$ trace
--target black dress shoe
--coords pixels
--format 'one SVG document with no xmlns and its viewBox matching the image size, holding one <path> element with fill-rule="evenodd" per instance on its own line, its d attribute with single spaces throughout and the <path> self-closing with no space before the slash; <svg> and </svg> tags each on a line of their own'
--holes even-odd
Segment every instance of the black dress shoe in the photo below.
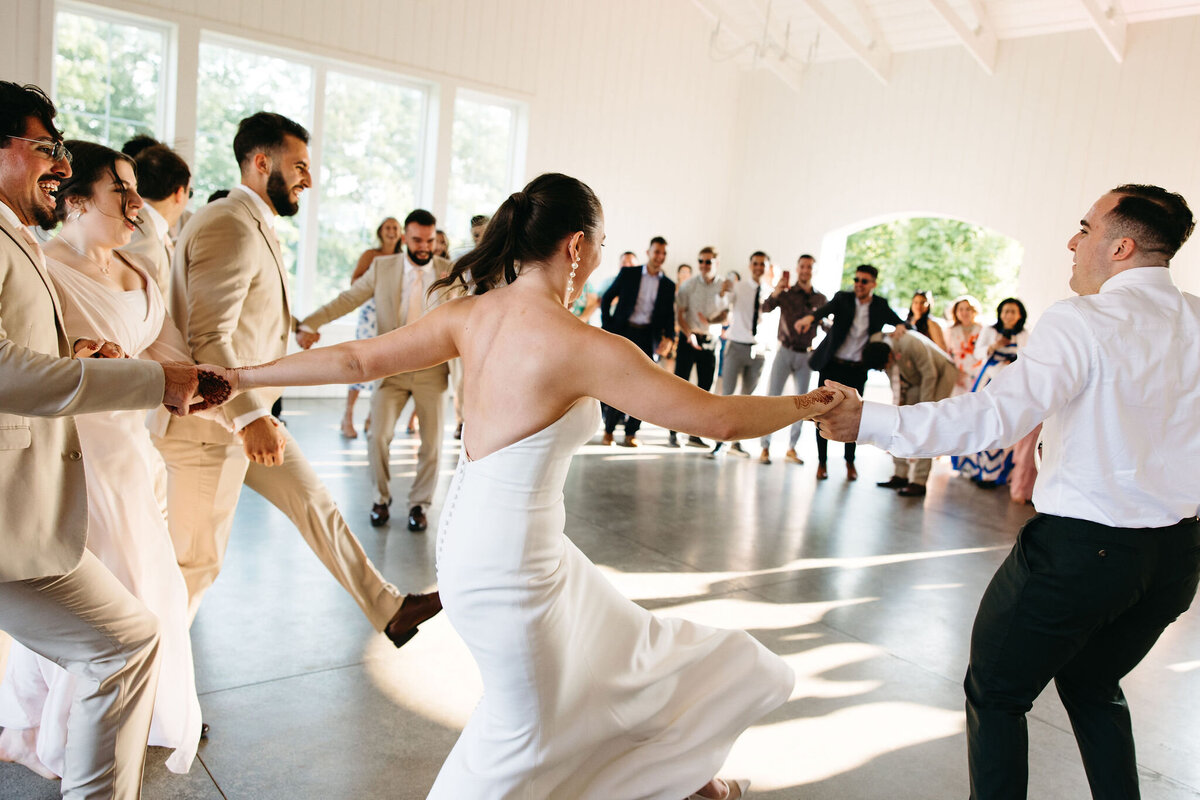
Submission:
<svg viewBox="0 0 1200 800">
<path fill-rule="evenodd" d="M 897 493 L 899 496 L 908 497 L 922 497 L 926 495 L 926 489 L 923 484 L 915 483 L 909 483 L 909 484 L 899 489 Z"/>
<path fill-rule="evenodd" d="M 427 528 L 427 518 L 420 506 L 413 506 L 410 510 L 407 523 L 408 530 L 412 532 L 424 532 Z"/>
<path fill-rule="evenodd" d="M 395 613 L 384 629 L 385 634 L 398 649 L 407 642 L 418 632 L 418 626 L 438 613 L 442 610 L 439 592 L 426 594 L 407 594 L 399 609 Z"/>
<path fill-rule="evenodd" d="M 679 448 L 680 446 L 676 432 L 673 431 L 669 433 L 669 437 L 667 446 L 673 448 Z"/>
<path fill-rule="evenodd" d="M 463 422 L 458 422 L 454 434 L 454 440 L 462 440 Z"/>
<path fill-rule="evenodd" d="M 880 488 L 901 489 L 909 485 L 908 479 L 893 475 L 888 481 L 875 483 Z"/>
<path fill-rule="evenodd" d="M 208 740 L 209 736 L 210 728 L 209 724 L 202 722 L 200 736 L 200 740 L 204 741 Z"/>
<path fill-rule="evenodd" d="M 689 436 L 687 443 L 688 446 L 703 448 L 707 448 L 708 444 L 704 440 L 697 436 Z"/>
<path fill-rule="evenodd" d="M 370 515 L 370 524 L 374 527 L 380 527 L 386 524 L 390 518 L 390 512 L 387 504 L 374 503 Z"/>
</svg>

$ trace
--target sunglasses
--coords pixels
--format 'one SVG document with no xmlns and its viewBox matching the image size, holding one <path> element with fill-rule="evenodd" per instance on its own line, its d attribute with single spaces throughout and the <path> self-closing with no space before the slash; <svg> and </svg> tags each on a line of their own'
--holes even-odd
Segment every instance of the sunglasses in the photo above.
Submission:
<svg viewBox="0 0 1200 800">
<path fill-rule="evenodd" d="M 859 277 L 855 277 L 852 281 L 856 284 L 868 284 L 872 282 L 872 279 L 868 278 Z"/>
<path fill-rule="evenodd" d="M 713 259 L 698 259 L 698 264 L 711 264 L 713 263 Z"/>
<path fill-rule="evenodd" d="M 11 136 L 7 138 L 32 142 L 41 146 L 34 148 L 51 160 L 55 162 L 65 159 L 68 164 L 72 163 L 72 155 L 67 149 L 62 141 L 50 141 L 42 139 L 34 139 L 23 137 Z"/>
</svg>

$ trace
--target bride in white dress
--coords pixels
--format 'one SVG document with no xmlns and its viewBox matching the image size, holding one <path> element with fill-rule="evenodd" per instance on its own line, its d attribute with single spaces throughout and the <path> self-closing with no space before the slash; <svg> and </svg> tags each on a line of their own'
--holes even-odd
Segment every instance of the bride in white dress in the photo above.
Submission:
<svg viewBox="0 0 1200 800">
<path fill-rule="evenodd" d="M 796 397 L 714 396 L 658 368 L 631 342 L 582 323 L 567 310 L 601 259 L 604 214 L 589 187 L 566 175 L 543 175 L 501 204 L 477 249 L 460 259 L 435 291 L 464 283 L 477 294 L 451 301 L 414 323 L 383 336 L 298 354 L 267 365 L 223 373 L 236 388 L 358 381 L 431 366 L 461 355 L 468 386 L 462 456 L 448 494 L 437 538 L 438 578 L 444 609 L 479 665 L 484 695 L 428 795 L 439 800 L 572 798 L 678 800 L 687 796 L 728 799 L 744 796 L 746 782 L 714 779 L 739 733 L 788 699 L 795 677 L 784 662 L 743 631 L 720 630 L 652 614 L 623 597 L 565 535 L 564 482 L 574 451 L 595 433 L 600 417 L 597 399 L 666 428 L 720 440 L 753 438 L 819 414 L 837 402 L 827 389 Z"/>
<path fill-rule="evenodd" d="M 173 772 L 188 773 L 196 753 L 202 722 L 196 691 L 187 615 L 187 592 L 154 488 L 157 472 L 164 468 L 150 440 L 143 411 L 116 411 L 75 416 L 84 457 L 89 519 L 87 547 L 160 619 L 159 677 L 148 744 L 174 748 L 165 765 Z M 166 312 L 161 292 L 144 267 L 113 249 L 129 242 L 133 219 L 141 205 L 131 160 L 107 148 L 87 142 L 66 142 L 74 157 L 74 176 L 59 188 L 59 215 L 66 218 L 59 236 L 44 248 L 70 341 L 78 339 L 76 357 L 143 357 L 161 361 L 192 361 L 183 341 Z M 0 692 L 0 757 L 18 761 L 47 777 L 62 775 L 64 759 L 68 757 L 67 722 L 77 677 L 20 645 L 14 643 Z"/>
</svg>

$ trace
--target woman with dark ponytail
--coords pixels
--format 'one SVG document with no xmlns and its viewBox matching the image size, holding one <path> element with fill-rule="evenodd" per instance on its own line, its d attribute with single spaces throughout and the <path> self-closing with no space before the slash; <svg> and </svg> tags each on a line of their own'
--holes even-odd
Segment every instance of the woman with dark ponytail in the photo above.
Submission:
<svg viewBox="0 0 1200 800">
<path fill-rule="evenodd" d="M 739 798 L 749 783 L 713 778 L 740 732 L 789 698 L 795 677 L 785 663 L 743 631 L 714 629 L 677 619 L 661 619 L 623 597 L 565 535 L 564 482 L 575 450 L 598 431 L 599 400 L 666 428 L 724 441 L 756 437 L 828 411 L 838 400 L 827 388 L 797 397 L 715 396 L 660 369 L 631 342 L 580 322 L 568 309 L 600 262 L 605 222 L 599 200 L 585 184 L 564 174 L 542 175 L 501 204 L 480 241 L 431 292 L 465 288 L 471 295 L 451 300 L 411 324 L 379 337 L 309 351 L 258 367 L 221 372 L 235 388 L 353 382 L 424 368 L 461 356 L 467 385 L 462 455 L 442 513 L 436 547 L 440 593 L 446 612 L 478 663 L 484 685 L 484 696 L 428 794 L 434 799 L 647 798 Z"/>
</svg>

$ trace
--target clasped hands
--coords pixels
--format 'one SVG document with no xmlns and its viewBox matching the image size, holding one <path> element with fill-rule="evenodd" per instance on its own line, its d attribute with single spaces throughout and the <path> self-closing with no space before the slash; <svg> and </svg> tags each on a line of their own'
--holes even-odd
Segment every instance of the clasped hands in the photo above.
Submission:
<svg viewBox="0 0 1200 800">
<path fill-rule="evenodd" d="M 205 410 L 221 404 L 231 397 L 234 390 L 220 368 L 176 362 L 166 362 L 161 365 L 164 371 L 164 387 L 163 404 L 175 416 L 184 416 Z M 74 341 L 73 352 L 75 358 L 125 359 L 130 357 L 118 343 L 95 339 L 81 338 Z"/>
<path fill-rule="evenodd" d="M 838 393 L 841 399 L 829 409 L 813 418 L 820 436 L 828 440 L 843 442 L 855 442 L 858 436 L 862 413 L 862 401 L 855 389 L 831 380 L 825 380 L 824 387 Z"/>
</svg>

